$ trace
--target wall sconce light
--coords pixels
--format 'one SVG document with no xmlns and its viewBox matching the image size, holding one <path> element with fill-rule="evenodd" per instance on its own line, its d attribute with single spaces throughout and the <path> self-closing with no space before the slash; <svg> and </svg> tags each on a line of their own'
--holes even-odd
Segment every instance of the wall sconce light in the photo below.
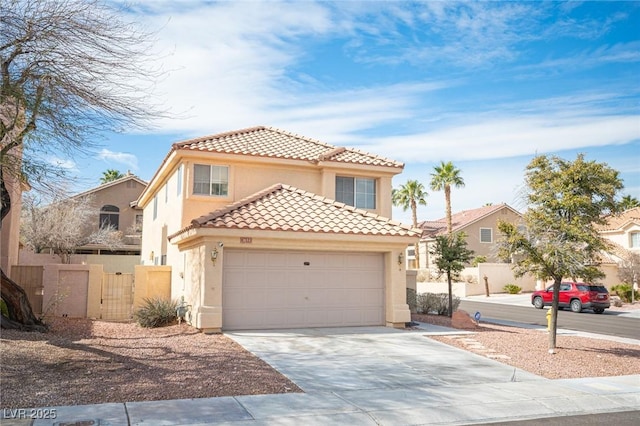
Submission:
<svg viewBox="0 0 640 426">
<path fill-rule="evenodd" d="M 154 251 L 151 251 L 150 253 L 149 260 L 152 261 L 154 260 Z"/>
<path fill-rule="evenodd" d="M 402 265 L 404 260 L 404 256 L 403 252 L 400 252 L 398 256 L 398 264 L 401 265 Z"/>
<path fill-rule="evenodd" d="M 211 251 L 211 260 L 213 265 L 215 266 L 218 254 L 218 251 L 215 247 L 213 251 Z"/>
</svg>

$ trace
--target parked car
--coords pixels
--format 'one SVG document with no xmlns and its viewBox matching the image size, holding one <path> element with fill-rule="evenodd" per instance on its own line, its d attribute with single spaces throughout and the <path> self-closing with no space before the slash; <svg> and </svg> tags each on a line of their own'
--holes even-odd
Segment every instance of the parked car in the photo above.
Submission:
<svg viewBox="0 0 640 426">
<path fill-rule="evenodd" d="M 605 309 L 610 307 L 610 300 L 608 290 L 603 285 L 569 282 L 562 282 L 560 286 L 558 306 L 561 309 L 569 307 L 573 312 L 580 312 L 584 309 L 591 309 L 597 314 L 603 313 Z M 535 308 L 541 309 L 546 306 L 551 306 L 553 301 L 553 284 L 544 290 L 535 291 L 531 297 L 531 302 Z"/>
</svg>

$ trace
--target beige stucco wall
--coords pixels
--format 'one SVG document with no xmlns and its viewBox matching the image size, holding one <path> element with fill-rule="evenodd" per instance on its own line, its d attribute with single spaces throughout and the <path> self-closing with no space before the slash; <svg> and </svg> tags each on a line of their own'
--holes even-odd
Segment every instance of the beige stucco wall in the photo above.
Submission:
<svg viewBox="0 0 640 426">
<path fill-rule="evenodd" d="M 82 265 L 50 264 L 44 266 L 43 275 L 43 311 L 59 316 L 100 318 L 101 286 L 103 274 L 102 265 Z"/>
<path fill-rule="evenodd" d="M 119 231 L 125 233 L 132 228 L 135 223 L 135 218 L 136 214 L 142 214 L 141 209 L 135 209 L 130 206 L 131 202 L 137 200 L 145 186 L 133 179 L 129 179 L 119 183 L 112 185 L 107 184 L 103 187 L 98 187 L 89 194 L 93 200 L 93 204 L 98 211 L 105 205 L 112 205 L 119 208 Z M 92 225 L 95 229 L 99 228 L 99 221 Z"/>
<path fill-rule="evenodd" d="M 101 264 L 105 273 L 114 273 L 118 272 L 125 273 L 134 273 L 134 266 L 140 264 L 140 256 L 136 255 L 95 255 L 75 254 L 70 256 L 70 264 L 80 264 L 84 265 L 91 264 Z M 31 250 L 27 248 L 22 248 L 19 253 L 19 265 L 35 265 L 60 264 L 60 256 L 54 254 L 44 253 L 35 253 Z"/>
<path fill-rule="evenodd" d="M 392 177 L 401 171 L 400 169 L 357 165 L 315 164 L 299 161 L 235 156 L 206 153 L 177 151 L 171 154 L 151 182 L 149 189 L 140 199 L 140 205 L 144 210 L 144 225 L 142 243 L 142 263 L 146 265 L 159 263 L 162 255 L 167 255 L 167 263 L 184 261 L 177 251 L 166 245 L 166 237 L 189 225 L 194 218 L 207 214 L 246 197 L 277 183 L 287 184 L 335 200 L 335 179 L 336 175 L 376 178 L 376 208 L 373 212 L 384 217 L 391 217 L 392 209 L 391 199 Z M 193 195 L 193 164 L 208 164 L 229 166 L 229 195 L 224 197 Z M 182 184 L 179 196 L 177 188 L 178 183 L 177 170 L 182 164 Z M 153 218 L 154 198 L 157 198 L 157 215 Z"/>
<path fill-rule="evenodd" d="M 603 232 L 601 235 L 606 238 L 615 243 L 628 250 L 638 253 L 640 253 L 640 247 L 635 248 L 631 248 L 631 234 L 640 232 L 640 225 L 634 223 L 630 223 L 622 229 L 611 231 Z"/>
<path fill-rule="evenodd" d="M 498 221 L 503 221 L 516 224 L 520 221 L 520 216 L 509 209 L 505 207 L 494 213 L 468 226 L 463 230 L 467 235 L 467 248 L 474 251 L 474 256 L 486 256 L 488 262 L 495 262 L 499 260 L 496 255 L 497 245 L 500 235 L 498 228 Z M 488 228 L 492 229 L 492 243 L 484 243 L 480 242 L 480 228 Z"/>
<path fill-rule="evenodd" d="M 133 301 L 133 310 L 140 308 L 144 303 L 145 299 L 159 298 L 166 299 L 172 299 L 171 294 L 171 267 L 167 266 L 150 266 L 136 265 L 135 267 L 134 284 L 135 282 Z"/>
</svg>

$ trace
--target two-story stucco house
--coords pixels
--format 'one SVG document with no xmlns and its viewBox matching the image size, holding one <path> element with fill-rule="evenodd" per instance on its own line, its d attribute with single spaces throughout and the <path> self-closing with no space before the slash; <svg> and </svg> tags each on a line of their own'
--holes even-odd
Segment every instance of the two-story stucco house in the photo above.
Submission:
<svg viewBox="0 0 640 426">
<path fill-rule="evenodd" d="M 474 256 L 484 256 L 488 262 L 499 262 L 497 254 L 498 221 L 504 221 L 518 225 L 523 218 L 520 213 L 506 204 L 501 204 L 485 206 L 475 209 L 461 211 L 452 215 L 452 229 L 453 233 L 462 232 L 466 233 L 467 248 L 474 251 Z M 420 250 L 420 264 L 418 269 L 425 268 L 433 268 L 432 256 L 429 252 L 431 246 L 435 241 L 435 236 L 447 234 L 447 222 L 445 217 L 434 221 L 424 221 L 417 224 L 423 231 L 419 246 Z M 410 262 L 416 258 L 413 254 L 414 247 L 408 247 L 410 251 L 407 258 Z M 416 267 L 415 260 L 410 266 Z"/>
<path fill-rule="evenodd" d="M 357 150 L 335 146 L 273 128 L 256 127 L 175 143 L 138 201 L 144 212 L 142 254 L 143 264 L 170 265 L 172 270 L 172 297 L 191 305 L 190 324 L 207 332 L 241 329 L 374 325 L 401 327 L 411 318 L 406 299 L 406 272 L 404 266 L 404 249 L 419 237 L 419 231 L 391 220 L 391 178 L 403 171 L 402 163 Z"/>
<path fill-rule="evenodd" d="M 606 219 L 606 224 L 598 226 L 599 234 L 612 242 L 618 247 L 631 252 L 640 253 L 640 207 L 636 207 L 615 215 L 608 216 Z"/>
<path fill-rule="evenodd" d="M 143 212 L 137 206 L 136 201 L 147 186 L 147 182 L 128 172 L 124 177 L 103 184 L 81 193 L 74 195 L 73 198 L 90 197 L 93 206 L 100 211 L 98 222 L 91 224 L 92 229 L 96 230 L 101 227 L 109 226 L 123 234 L 123 245 L 115 250 L 93 244 L 76 248 L 75 252 L 79 254 L 125 254 L 140 255 Z"/>
</svg>

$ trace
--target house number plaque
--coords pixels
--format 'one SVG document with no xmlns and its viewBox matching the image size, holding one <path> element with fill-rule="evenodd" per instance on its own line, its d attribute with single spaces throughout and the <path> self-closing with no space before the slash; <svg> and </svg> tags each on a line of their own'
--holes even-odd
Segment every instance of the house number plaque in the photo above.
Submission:
<svg viewBox="0 0 640 426">
<path fill-rule="evenodd" d="M 240 243 L 246 244 L 251 243 L 252 243 L 252 237 L 240 237 Z"/>
</svg>

